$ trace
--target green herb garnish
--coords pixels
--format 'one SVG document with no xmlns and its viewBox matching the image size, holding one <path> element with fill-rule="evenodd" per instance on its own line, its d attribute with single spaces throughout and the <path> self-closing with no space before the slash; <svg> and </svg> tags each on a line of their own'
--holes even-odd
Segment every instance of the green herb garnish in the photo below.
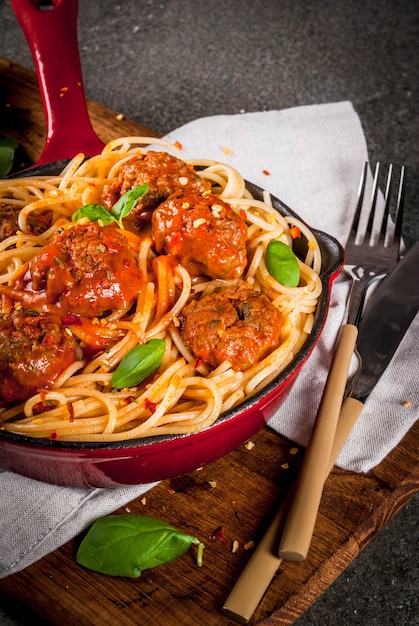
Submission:
<svg viewBox="0 0 419 626">
<path fill-rule="evenodd" d="M 18 142 L 13 138 L 10 137 L 0 138 L 0 178 L 3 178 L 8 175 L 12 168 L 16 149 L 18 148 Z"/>
<path fill-rule="evenodd" d="M 161 364 L 166 345 L 165 341 L 161 339 L 151 339 L 144 344 L 139 345 L 130 350 L 127 355 L 123 358 L 112 376 L 111 383 L 113 387 L 120 389 L 127 387 L 132 387 L 137 385 L 153 373 Z"/>
<path fill-rule="evenodd" d="M 139 199 L 143 197 L 148 192 L 148 184 L 134 187 L 124 193 L 110 210 L 100 204 L 89 204 L 82 207 L 73 213 L 72 218 L 73 223 L 83 217 L 87 217 L 92 223 L 101 220 L 104 225 L 109 224 L 116 221 L 121 228 L 123 228 L 122 219 L 130 214 L 136 205 Z"/>
<path fill-rule="evenodd" d="M 110 515 L 97 520 L 90 529 L 80 545 L 76 555 L 76 560 L 80 565 L 97 572 L 112 576 L 119 576 L 135 578 L 140 576 L 143 570 L 149 569 L 174 560 L 186 552 L 192 544 L 198 545 L 197 558 L 197 565 L 202 566 L 202 553 L 205 546 L 197 538 L 182 532 L 162 521 L 150 517 L 137 515 Z"/>
<path fill-rule="evenodd" d="M 295 287 L 298 285 L 300 277 L 300 271 L 297 258 L 292 249 L 288 245 L 278 240 L 270 242 L 267 247 L 265 258 L 265 262 L 268 272 L 280 283 L 288 287 Z"/>
</svg>

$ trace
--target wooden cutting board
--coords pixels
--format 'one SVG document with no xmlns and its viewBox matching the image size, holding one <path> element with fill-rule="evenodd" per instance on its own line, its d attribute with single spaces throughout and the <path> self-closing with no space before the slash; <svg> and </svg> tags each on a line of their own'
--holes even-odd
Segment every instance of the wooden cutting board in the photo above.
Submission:
<svg viewBox="0 0 419 626">
<path fill-rule="evenodd" d="M 76 564 L 75 557 L 80 538 L 76 538 L 19 573 L 0 580 L 0 603 L 18 607 L 51 625 L 92 626 L 107 624 L 169 626 L 226 625 L 234 623 L 220 612 L 222 605 L 251 555 L 243 546 L 250 541 L 257 543 L 272 516 L 290 488 L 298 472 L 304 451 L 295 452 L 293 443 L 264 428 L 253 439 L 253 449 L 242 447 L 206 467 L 174 479 L 161 482 L 142 499 L 137 499 L 119 511 L 157 517 L 200 538 L 205 544 L 203 568 L 196 567 L 193 554 L 189 552 L 174 562 L 145 572 L 137 579 L 112 578 L 89 572 Z M 418 490 L 419 475 L 416 445 L 419 429 L 418 423 L 381 464 L 364 476 L 334 468 L 326 484 L 311 548 L 307 560 L 301 563 L 282 563 L 251 622 L 260 626 L 290 625 L 303 613 Z M 42 150 L 44 139 L 44 118 L 35 74 L 6 60 L 0 60 L 0 135 L 14 135 L 24 149 L 26 165 L 36 160 Z M 103 141 L 130 134 L 158 135 L 133 121 L 119 118 L 118 114 L 90 101 L 88 106 L 94 128 Z M 232 553 L 233 540 L 239 541 L 239 551 Z M 224 532 L 223 539 L 213 533 L 221 526 Z"/>
</svg>

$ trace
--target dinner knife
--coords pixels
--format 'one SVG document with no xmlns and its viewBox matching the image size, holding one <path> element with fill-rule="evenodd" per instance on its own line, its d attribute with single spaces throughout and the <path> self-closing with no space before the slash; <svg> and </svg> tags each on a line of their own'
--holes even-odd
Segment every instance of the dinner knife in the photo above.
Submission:
<svg viewBox="0 0 419 626">
<path fill-rule="evenodd" d="M 330 472 L 366 400 L 390 361 L 419 308 L 419 288 L 417 278 L 417 269 L 419 265 L 419 243 L 416 243 L 404 256 L 390 275 L 384 279 L 365 307 L 359 330 L 360 353 L 363 357 L 363 365 L 349 395 L 343 400 L 325 479 Z M 268 529 L 254 551 L 252 556 L 223 605 L 223 611 L 233 620 L 243 624 L 248 623 L 283 559 L 278 552 L 278 543 L 286 518 L 288 509 L 295 492 L 295 485 L 274 517 Z M 369 357 L 368 346 L 373 346 L 373 353 Z M 380 364 L 379 368 L 374 362 L 377 358 Z M 375 354 L 382 355 L 379 359 Z M 374 368 L 374 375 L 370 372 Z"/>
<path fill-rule="evenodd" d="M 417 270 L 419 266 L 419 243 L 416 243 L 405 255 L 390 274 L 381 282 L 367 303 L 358 330 L 357 349 L 361 363 L 359 371 L 354 380 L 351 392 L 344 400 L 341 411 L 347 414 L 351 412 L 356 419 L 362 410 L 364 403 L 374 388 L 390 361 L 419 308 L 419 284 L 417 278 Z M 297 491 L 288 514 L 279 545 L 279 556 L 283 559 L 298 561 L 305 559 L 310 545 L 318 507 L 318 501 L 312 505 L 306 491 L 304 499 Z"/>
</svg>

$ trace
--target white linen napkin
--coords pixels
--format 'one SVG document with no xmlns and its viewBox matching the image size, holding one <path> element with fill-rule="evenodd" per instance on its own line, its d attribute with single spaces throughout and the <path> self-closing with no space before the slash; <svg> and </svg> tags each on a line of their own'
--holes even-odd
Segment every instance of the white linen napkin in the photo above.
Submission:
<svg viewBox="0 0 419 626">
<path fill-rule="evenodd" d="M 207 158 L 226 162 L 237 168 L 246 178 L 276 195 L 312 226 L 333 235 L 345 244 L 355 206 L 362 165 L 368 158 L 367 146 L 358 116 L 349 101 L 283 110 L 211 117 L 196 120 L 176 130 L 166 138 L 171 141 L 178 141 L 183 145 L 184 158 Z M 6 471 L 0 472 L 0 578 L 19 571 L 58 547 L 79 533 L 96 519 L 113 511 L 149 490 L 153 485 L 130 486 L 113 489 L 65 488 L 42 483 Z M 419 328 L 419 316 L 417 316 L 388 369 L 371 395 L 338 460 L 338 466 L 357 472 L 366 472 L 380 462 L 401 439 L 418 417 L 419 382 L 416 346 Z M 307 445 L 315 418 L 338 330 L 342 322 L 349 285 L 348 279 L 342 274 L 333 286 L 330 310 L 323 334 L 284 404 L 269 424 L 273 429 L 301 445 Z M 402 406 L 405 400 L 412 402 L 409 408 Z"/>
</svg>

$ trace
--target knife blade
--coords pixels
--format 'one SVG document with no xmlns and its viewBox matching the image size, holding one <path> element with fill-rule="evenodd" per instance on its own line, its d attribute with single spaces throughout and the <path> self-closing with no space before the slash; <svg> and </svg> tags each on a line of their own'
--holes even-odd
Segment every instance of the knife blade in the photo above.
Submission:
<svg viewBox="0 0 419 626">
<path fill-rule="evenodd" d="M 357 349 L 362 362 L 361 368 L 350 395 L 364 403 L 390 362 L 401 340 L 419 309 L 419 283 L 418 279 L 419 259 L 419 243 L 416 243 L 404 256 L 391 273 L 383 280 L 367 303 L 361 321 L 358 332 Z"/>
<path fill-rule="evenodd" d="M 352 394 L 343 400 L 331 453 L 324 480 L 328 476 L 358 416 L 362 410 L 365 401 L 389 363 L 419 308 L 419 287 L 417 279 L 417 269 L 419 265 L 419 242 L 404 255 L 390 275 L 383 281 L 367 304 L 360 325 L 360 352 L 363 356 L 363 363 L 360 375 L 352 390 Z M 223 612 L 236 622 L 247 625 L 283 559 L 278 551 L 279 541 L 296 485 L 292 489 L 277 512 L 264 535 L 254 551 L 252 556 L 223 605 Z M 388 310 L 392 319 L 387 315 L 383 322 L 383 311 Z M 373 346 L 373 353 L 368 352 L 369 346 Z M 381 331 L 381 326 L 387 331 Z M 377 319 L 381 321 L 379 326 Z"/>
<path fill-rule="evenodd" d="M 362 410 L 364 403 L 388 365 L 405 333 L 419 308 L 419 288 L 417 278 L 417 270 L 419 263 L 419 244 L 415 244 L 378 287 L 367 303 L 359 326 L 356 346 L 361 362 L 359 370 L 354 380 L 351 394 L 344 399 L 339 415 L 333 413 L 336 424 L 343 412 L 346 420 L 354 422 Z M 309 549 L 322 493 L 325 467 L 325 459 L 319 459 L 318 454 L 323 448 L 322 442 L 326 434 L 330 438 L 335 436 L 329 427 L 333 414 L 327 411 L 321 414 L 322 421 L 316 424 L 302 464 L 298 480 L 300 484 L 289 510 L 280 542 L 278 554 L 284 559 L 298 561 L 304 560 Z M 327 381 L 323 398 L 329 390 Z"/>
</svg>

